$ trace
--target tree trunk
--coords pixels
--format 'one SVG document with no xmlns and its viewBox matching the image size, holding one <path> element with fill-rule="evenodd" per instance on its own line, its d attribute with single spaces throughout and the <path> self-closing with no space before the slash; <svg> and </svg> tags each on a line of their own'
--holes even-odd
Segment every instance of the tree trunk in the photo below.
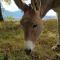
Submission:
<svg viewBox="0 0 60 60">
<path fill-rule="evenodd" d="M 0 21 L 3 21 L 3 18 L 1 8 L 1 2 L 0 4 Z"/>
</svg>

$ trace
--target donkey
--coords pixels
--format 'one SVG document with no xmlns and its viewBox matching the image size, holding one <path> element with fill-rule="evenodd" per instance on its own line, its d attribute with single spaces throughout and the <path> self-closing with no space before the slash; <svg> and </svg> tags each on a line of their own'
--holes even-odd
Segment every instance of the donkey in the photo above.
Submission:
<svg viewBox="0 0 60 60">
<path fill-rule="evenodd" d="M 42 23 L 43 25 L 42 20 L 42 19 L 45 15 L 50 9 L 54 9 L 58 14 L 58 24 L 59 38 L 58 43 L 56 44 L 57 45 L 52 48 L 55 49 L 56 49 L 60 51 L 60 20 L 59 22 L 60 18 L 60 0 L 31 0 L 31 4 L 28 5 L 22 2 L 24 1 L 20 0 L 14 0 L 17 6 L 24 11 L 24 13 L 23 17 L 21 21 L 21 25 L 23 26 L 25 41 L 25 44 L 26 50 L 30 52 L 34 50 L 35 45 L 35 41 L 38 39 L 41 32 L 43 28 L 42 27 Z"/>
</svg>

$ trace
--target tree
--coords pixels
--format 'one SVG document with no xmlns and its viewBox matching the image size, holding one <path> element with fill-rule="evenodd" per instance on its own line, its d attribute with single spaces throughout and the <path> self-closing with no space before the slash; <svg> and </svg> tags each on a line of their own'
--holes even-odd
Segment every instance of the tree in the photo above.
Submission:
<svg viewBox="0 0 60 60">
<path fill-rule="evenodd" d="M 3 19 L 1 7 L 1 2 L 0 4 L 0 21 L 3 21 Z"/>
<path fill-rule="evenodd" d="M 1 5 L 1 1 L 0 3 L 0 21 L 3 21 L 2 10 Z M 10 5 L 11 1 L 12 0 L 3 0 Z"/>
</svg>

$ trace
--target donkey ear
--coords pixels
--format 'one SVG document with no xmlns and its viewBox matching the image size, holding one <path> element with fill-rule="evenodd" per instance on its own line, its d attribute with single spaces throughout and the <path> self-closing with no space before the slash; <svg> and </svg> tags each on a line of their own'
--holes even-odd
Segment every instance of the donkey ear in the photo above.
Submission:
<svg viewBox="0 0 60 60">
<path fill-rule="evenodd" d="M 26 11 L 29 9 L 29 6 L 22 2 L 22 0 L 14 0 L 16 4 L 21 10 Z"/>
</svg>

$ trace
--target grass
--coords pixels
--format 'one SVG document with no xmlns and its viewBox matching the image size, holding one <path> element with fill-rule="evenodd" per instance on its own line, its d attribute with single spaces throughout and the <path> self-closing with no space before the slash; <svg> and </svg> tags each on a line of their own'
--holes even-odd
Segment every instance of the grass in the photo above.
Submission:
<svg viewBox="0 0 60 60">
<path fill-rule="evenodd" d="M 0 60 L 3 60 L 4 56 L 4 53 L 7 52 L 8 54 L 9 60 L 32 60 L 31 56 L 27 56 L 24 50 L 24 35 L 23 30 L 19 27 L 18 29 L 17 26 L 21 23 L 17 22 L 0 22 Z M 53 47 L 56 43 L 58 39 L 58 33 L 57 24 L 57 20 L 49 20 L 47 21 L 43 21 L 44 25 L 43 23 L 44 29 L 41 34 L 39 40 L 36 41 L 35 54 L 33 53 L 33 58 L 37 58 L 35 57 L 34 56 L 35 55 L 39 58 L 35 60 L 53 60 L 51 59 L 55 57 L 55 53 L 56 52 L 52 51 L 51 47 L 52 49 L 52 45 Z"/>
</svg>

